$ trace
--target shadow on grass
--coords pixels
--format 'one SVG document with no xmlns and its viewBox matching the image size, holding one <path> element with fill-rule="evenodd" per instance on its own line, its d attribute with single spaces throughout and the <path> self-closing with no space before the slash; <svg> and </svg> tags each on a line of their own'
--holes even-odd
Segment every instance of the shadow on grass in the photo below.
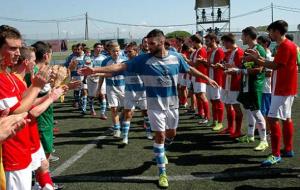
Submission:
<svg viewBox="0 0 300 190">
<path fill-rule="evenodd" d="M 149 170 L 151 166 L 155 164 L 154 162 L 148 161 L 146 162 L 145 162 L 140 166 L 136 168 L 129 169 L 111 170 L 102 171 L 89 173 L 84 173 L 69 175 L 55 177 L 54 180 L 56 182 L 70 183 L 79 182 L 111 182 L 130 183 L 150 183 L 157 184 L 157 180 L 155 179 L 149 179 L 133 178 L 135 177 L 130 178 L 130 176 L 137 176 L 142 175 L 145 171 Z"/>
</svg>

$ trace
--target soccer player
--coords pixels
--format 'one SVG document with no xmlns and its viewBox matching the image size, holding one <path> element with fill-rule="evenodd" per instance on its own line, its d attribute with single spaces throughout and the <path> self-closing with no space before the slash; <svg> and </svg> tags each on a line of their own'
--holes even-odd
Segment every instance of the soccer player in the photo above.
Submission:
<svg viewBox="0 0 300 190">
<path fill-rule="evenodd" d="M 108 103 L 111 108 L 112 120 L 114 132 L 113 136 L 116 138 L 119 138 L 121 134 L 120 127 L 120 122 L 118 114 L 118 108 L 122 108 L 124 104 L 125 86 L 124 74 L 125 73 L 121 72 L 106 78 L 106 88 Z M 121 59 L 119 54 L 120 52 L 120 47 L 118 43 L 113 41 L 110 45 L 110 54 L 111 56 L 107 58 L 102 62 L 102 66 L 104 67 L 109 65 L 113 65 L 117 63 L 125 61 L 126 60 Z"/>
<path fill-rule="evenodd" d="M 270 69 L 264 68 L 265 76 L 265 78 L 263 90 L 261 107 L 261 111 L 266 121 L 267 134 L 269 131 L 270 133 L 270 127 L 268 123 L 267 117 L 269 112 L 271 101 L 271 97 L 272 93 L 271 88 L 271 84 L 272 70 Z M 270 49 L 269 48 L 271 41 L 271 39 L 267 36 L 260 36 L 257 38 L 257 42 L 265 49 L 266 53 L 266 59 L 269 61 L 273 61 L 274 58 Z"/>
<path fill-rule="evenodd" d="M 148 39 L 145 37 L 142 39 L 141 49 L 140 47 L 139 55 L 149 53 Z"/>
<path fill-rule="evenodd" d="M 223 84 L 222 97 L 222 101 L 224 102 L 227 114 L 227 122 L 228 120 L 227 128 L 220 132 L 221 134 L 225 134 L 229 133 L 231 138 L 236 138 L 241 136 L 241 131 L 243 115 L 240 105 L 237 99 L 239 93 L 241 80 L 241 75 L 237 73 L 225 73 L 225 80 Z M 226 49 L 224 60 L 224 64 L 218 66 L 223 67 L 226 69 L 231 68 L 240 68 L 243 56 L 244 53 L 242 49 L 237 46 L 235 42 L 235 37 L 231 32 L 222 36 L 221 40 L 225 49 Z"/>
<path fill-rule="evenodd" d="M 100 105 L 100 118 L 103 119 L 107 119 L 106 114 L 105 116 L 106 110 L 106 100 L 105 93 L 106 95 L 104 88 L 106 87 L 102 77 L 101 79 L 100 79 L 102 83 L 100 90 L 99 87 L 99 76 L 88 76 L 87 78 L 88 92 L 88 96 L 91 113 L 91 115 L 96 115 L 96 113 L 94 109 L 94 100 L 97 95 L 98 92 L 101 92 L 99 93 Z M 93 67 L 101 67 L 103 61 L 106 57 L 100 53 L 102 44 L 100 43 L 95 43 L 94 45 L 94 49 L 93 54 L 91 57 L 91 64 L 88 66 Z"/>
<path fill-rule="evenodd" d="M 153 146 L 158 168 L 159 168 L 159 187 L 168 187 L 168 180 L 166 172 L 166 160 L 164 147 L 165 139 L 167 138 L 171 139 L 175 137 L 179 118 L 178 108 L 179 106 L 177 89 L 178 77 L 178 72 L 188 72 L 191 74 L 204 79 L 212 86 L 218 87 L 217 83 L 206 76 L 193 67 L 190 67 L 184 60 L 180 54 L 171 51 L 167 51 L 164 46 L 165 42 L 165 37 L 162 31 L 157 29 L 154 29 L 148 33 L 147 37 L 150 53 L 146 54 L 140 55 L 124 63 L 114 64 L 108 67 L 92 68 L 84 68 L 78 71 L 81 75 L 87 75 L 98 72 L 114 73 L 126 70 L 129 72 L 134 72 L 140 75 L 144 84 L 146 89 L 148 114 L 152 130 L 155 131 L 155 141 Z"/>
<path fill-rule="evenodd" d="M 26 112 L 30 110 L 40 91 L 48 80 L 50 74 L 48 67 L 43 67 L 35 76 L 32 81 L 32 85 L 27 89 L 25 84 L 14 74 L 8 73 L 7 68 L 17 64 L 20 55 L 21 39 L 21 35 L 18 30 L 10 26 L 2 25 L 0 28 L 0 53 L 3 58 L 1 63 L 0 80 L 0 98 L 1 106 L 0 110 L 1 114 L 6 109 L 10 109 L 10 114 L 14 114 Z M 23 129 L 17 132 L 15 136 L 3 142 L 2 146 L 3 154 L 3 162 L 6 178 L 6 188 L 9 189 L 31 190 L 31 153 L 30 149 L 31 147 L 28 124 Z"/>
<path fill-rule="evenodd" d="M 31 121 L 28 124 L 30 137 L 31 147 L 30 146 L 32 160 L 31 165 L 32 171 L 36 171 L 36 178 L 42 188 L 46 190 L 47 189 L 51 190 L 54 189 L 52 180 L 50 176 L 49 169 L 49 164 L 46 157 L 43 147 L 41 145 L 38 128 L 38 124 L 36 118 L 39 116 L 55 101 L 64 93 L 64 88 L 60 87 L 53 90 L 49 95 L 42 98 L 36 99 L 31 110 L 28 112 L 30 113 L 29 117 Z M 19 77 L 20 80 L 25 83 L 25 73 L 32 73 L 35 65 L 35 51 L 33 47 L 21 47 L 20 52 L 20 57 L 17 64 L 12 67 L 12 73 Z"/>
<path fill-rule="evenodd" d="M 221 101 L 221 87 L 223 83 L 224 73 L 222 67 L 218 67 L 222 63 L 225 55 L 224 54 L 223 49 L 218 47 L 218 40 L 217 36 L 213 33 L 210 33 L 205 36 L 205 42 L 208 49 L 208 57 L 207 62 L 209 65 L 209 77 L 213 79 L 217 82 L 220 87 L 218 88 L 214 88 L 210 86 L 209 85 L 207 90 L 209 99 L 211 100 L 212 106 L 213 121 L 212 130 L 217 131 L 221 130 L 223 127 L 223 123 L 224 105 Z"/>
<path fill-rule="evenodd" d="M 271 132 L 271 136 L 272 154 L 266 160 L 262 162 L 262 166 L 269 166 L 278 163 L 282 160 L 280 151 L 281 139 L 282 134 L 281 133 L 280 120 L 282 121 L 283 127 L 282 126 L 283 134 L 284 149 L 282 155 L 283 157 L 294 157 L 293 144 L 293 122 L 291 117 L 291 113 L 294 97 L 297 93 L 297 46 L 285 37 L 288 30 L 288 23 L 283 20 L 277 20 L 269 25 L 267 29 L 272 40 L 276 41 L 278 47 L 273 61 L 268 61 L 264 58 L 260 56 L 258 52 L 251 50 L 247 51 L 249 55 L 247 58 L 252 60 L 259 65 L 273 70 L 272 87 L 272 93 L 271 104 L 268 116 Z"/>
<path fill-rule="evenodd" d="M 196 95 L 197 100 L 198 114 L 197 116 L 202 119 L 198 123 L 202 125 L 207 125 L 209 118 L 210 120 L 209 104 L 208 100 L 206 96 L 206 80 L 201 77 L 197 77 L 193 76 L 192 79 L 193 90 Z M 190 38 L 194 48 L 196 49 L 191 56 L 191 60 L 186 60 L 190 65 L 194 66 L 197 70 L 206 75 L 208 75 L 208 70 L 207 65 L 205 65 L 207 62 L 207 53 L 206 48 L 202 45 L 203 43 L 201 37 L 197 35 L 192 35 Z"/>
<path fill-rule="evenodd" d="M 266 136 L 266 123 L 264 118 L 260 110 L 261 106 L 263 86 L 265 78 L 265 75 L 263 71 L 263 67 L 257 65 L 253 62 L 244 59 L 242 67 L 242 78 L 242 87 L 239 94 L 238 99 L 246 110 L 248 117 L 248 130 L 246 135 L 236 139 L 239 142 L 246 143 L 255 142 L 254 136 L 255 132 L 256 125 L 259 133 L 260 141 L 259 145 L 254 148 L 254 150 L 259 151 L 263 151 L 268 148 L 268 144 Z M 252 49 L 257 51 L 261 57 L 266 57 L 266 53 L 263 47 L 257 43 L 256 39 L 257 37 L 257 32 L 254 27 L 250 26 L 242 30 L 242 40 L 244 45 L 248 45 L 248 49 Z"/>
<path fill-rule="evenodd" d="M 146 135 L 149 140 L 153 139 L 151 132 L 151 128 L 149 119 L 147 113 L 147 108 L 146 93 L 144 85 L 142 80 L 140 76 L 133 72 L 125 72 L 125 89 L 124 110 L 124 114 L 125 118 L 123 122 L 122 129 L 122 136 L 123 138 L 122 143 L 124 144 L 128 144 L 128 135 L 130 128 L 130 122 L 132 119 L 134 110 L 137 105 L 141 110 L 143 118 L 144 116 L 144 121 L 146 128 Z M 138 47 L 136 43 L 132 42 L 127 45 L 126 50 L 125 49 L 128 59 L 130 60 L 137 56 L 138 54 Z"/>
</svg>

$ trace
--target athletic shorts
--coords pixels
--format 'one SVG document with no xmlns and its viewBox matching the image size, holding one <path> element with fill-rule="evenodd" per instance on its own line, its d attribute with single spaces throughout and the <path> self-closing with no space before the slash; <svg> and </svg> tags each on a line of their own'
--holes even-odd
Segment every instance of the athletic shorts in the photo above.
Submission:
<svg viewBox="0 0 300 190">
<path fill-rule="evenodd" d="M 48 154 L 52 153 L 53 151 L 53 127 L 49 126 L 43 127 L 45 126 L 41 127 L 39 125 L 39 130 L 41 143 L 43 147 L 45 153 Z"/>
<path fill-rule="evenodd" d="M 5 172 L 6 180 L 6 189 L 9 190 L 31 190 L 32 180 L 32 168 L 30 163 L 28 167 L 27 165 L 27 168 L 20 170 L 13 171 L 9 171 Z"/>
<path fill-rule="evenodd" d="M 106 80 L 104 79 L 100 90 L 101 94 L 105 95 L 106 93 Z"/>
<path fill-rule="evenodd" d="M 88 76 L 87 80 L 88 96 L 91 97 L 96 97 L 97 95 L 99 83 L 99 80 L 94 80 L 89 77 Z"/>
<path fill-rule="evenodd" d="M 113 87 L 107 86 L 107 101 L 110 107 L 122 107 L 124 106 L 124 102 L 125 94 L 123 88 L 121 90 L 117 91 L 116 92 L 115 87 Z"/>
<path fill-rule="evenodd" d="M 127 98 L 125 95 L 124 104 L 124 109 L 133 110 L 137 107 L 138 107 L 142 110 L 147 110 L 147 102 L 146 98 L 142 98 L 137 100 L 132 98 Z"/>
<path fill-rule="evenodd" d="M 268 116 L 269 111 L 271 103 L 271 95 L 272 97 L 271 93 L 264 93 L 263 92 L 262 97 L 261 112 L 263 116 Z"/>
<path fill-rule="evenodd" d="M 272 95 L 271 99 L 271 103 L 269 112 L 268 117 L 273 118 L 282 119 L 280 120 L 285 120 L 289 118 L 291 118 L 291 114 L 293 102 L 294 100 L 294 96 L 280 96 Z"/>
<path fill-rule="evenodd" d="M 238 96 L 237 101 L 241 103 L 245 109 L 248 109 L 252 111 L 256 110 L 260 110 L 261 106 L 262 96 L 262 92 L 256 91 L 258 92 L 240 92 Z"/>
<path fill-rule="evenodd" d="M 207 87 L 206 83 L 204 83 L 196 82 L 192 80 L 193 89 L 195 94 L 200 93 L 206 93 L 206 87 Z"/>
<path fill-rule="evenodd" d="M 43 148 L 42 145 L 41 145 L 39 149 L 34 153 L 31 154 L 32 161 L 31 163 L 32 171 L 34 171 L 38 169 L 41 165 L 41 162 L 45 160 L 46 160 L 46 156 Z"/>
<path fill-rule="evenodd" d="M 212 86 L 207 86 L 207 95 L 210 100 L 217 100 L 221 99 L 222 88 L 221 87 L 217 88 L 213 88 Z"/>
<path fill-rule="evenodd" d="M 184 82 L 185 78 L 184 80 L 184 74 L 183 73 L 179 73 L 178 76 L 178 83 L 180 86 L 184 86 Z"/>
<path fill-rule="evenodd" d="M 225 104 L 229 104 L 233 105 L 235 104 L 239 104 L 239 101 L 238 103 L 237 98 L 239 93 L 238 91 L 234 91 L 226 90 L 223 89 L 221 92 L 222 94 L 221 99 Z"/>
<path fill-rule="evenodd" d="M 179 113 L 178 109 L 172 109 L 168 110 L 149 110 L 147 111 L 149 120 L 150 122 L 152 132 L 153 131 L 164 131 L 170 129 L 176 129 L 178 126 L 179 117 Z"/>
</svg>

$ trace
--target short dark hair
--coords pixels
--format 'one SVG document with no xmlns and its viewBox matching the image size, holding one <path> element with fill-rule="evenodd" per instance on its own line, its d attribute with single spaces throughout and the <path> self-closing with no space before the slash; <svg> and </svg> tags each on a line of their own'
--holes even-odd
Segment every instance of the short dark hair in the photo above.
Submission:
<svg viewBox="0 0 300 190">
<path fill-rule="evenodd" d="M 195 34 L 190 37 L 191 41 L 198 43 L 202 43 L 201 44 L 203 43 L 202 37 L 196 34 Z"/>
<path fill-rule="evenodd" d="M 143 43 L 147 38 L 148 37 L 143 37 L 142 42 Z"/>
<path fill-rule="evenodd" d="M 18 64 L 20 64 L 26 59 L 30 59 L 31 57 L 31 53 L 36 51 L 34 47 L 28 46 L 24 46 L 20 48 L 20 56 L 18 60 Z"/>
<path fill-rule="evenodd" d="M 158 29 L 154 29 L 148 33 L 146 37 L 146 38 L 159 37 L 165 37 L 164 33 L 162 33 L 164 32 Z"/>
<path fill-rule="evenodd" d="M 255 27 L 251 26 L 250 26 L 248 27 L 247 27 L 244 29 L 242 31 L 243 34 L 250 37 L 250 38 L 254 40 L 255 39 L 257 38 L 257 31 Z"/>
<path fill-rule="evenodd" d="M 203 38 L 207 38 L 211 40 L 215 40 L 217 43 L 218 39 L 218 38 L 216 34 L 212 32 L 210 33 L 209 33 Z"/>
<path fill-rule="evenodd" d="M 44 55 L 47 53 L 51 53 L 51 48 L 52 48 L 50 44 L 46 42 L 42 41 L 39 41 L 35 43 L 31 46 L 34 47 L 36 50 L 36 61 L 43 61 L 44 59 Z"/>
<path fill-rule="evenodd" d="M 130 48 L 131 48 L 135 50 L 136 51 L 138 51 L 138 46 L 136 42 L 134 41 L 131 42 L 125 47 Z"/>
<path fill-rule="evenodd" d="M 15 28 L 7 25 L 1 25 L 0 28 L 0 47 L 1 47 L 6 43 L 6 39 L 22 39 L 21 33 Z"/>
<path fill-rule="evenodd" d="M 232 33 L 228 33 L 224 35 L 221 37 L 221 39 L 222 41 L 229 42 L 233 44 L 235 43 L 235 35 Z"/>
<path fill-rule="evenodd" d="M 182 37 L 176 37 L 176 40 L 182 43 L 184 43 L 184 38 Z"/>
<path fill-rule="evenodd" d="M 285 37 L 291 41 L 294 41 L 294 37 L 293 34 L 286 34 Z"/>
<path fill-rule="evenodd" d="M 271 40 L 268 36 L 264 35 L 262 35 L 258 37 L 257 40 L 262 42 L 263 44 L 267 44 L 267 47 L 269 47 L 271 42 Z"/>
<path fill-rule="evenodd" d="M 267 31 L 273 30 L 276 31 L 276 30 L 280 32 L 281 35 L 283 35 L 287 33 L 288 29 L 288 23 L 286 21 L 282 20 L 278 20 L 274 22 L 273 22 L 268 26 Z"/>
<path fill-rule="evenodd" d="M 102 45 L 103 47 L 103 44 L 99 42 L 98 42 L 94 44 L 93 47 L 94 48 L 95 48 L 99 45 Z"/>
</svg>

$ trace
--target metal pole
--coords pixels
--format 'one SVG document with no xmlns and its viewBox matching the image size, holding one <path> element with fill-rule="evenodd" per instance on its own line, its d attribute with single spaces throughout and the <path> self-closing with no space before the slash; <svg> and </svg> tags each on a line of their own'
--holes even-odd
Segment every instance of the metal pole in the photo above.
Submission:
<svg viewBox="0 0 300 190">
<path fill-rule="evenodd" d="M 60 39 L 60 35 L 59 22 L 58 21 L 56 22 L 57 26 L 57 39 L 59 40 Z"/>
<path fill-rule="evenodd" d="M 88 40 L 89 36 L 88 38 L 88 14 L 86 11 L 85 18 L 86 22 L 85 23 L 85 40 Z"/>
<path fill-rule="evenodd" d="M 271 4 L 271 11 L 272 23 L 274 21 L 273 8 L 273 1 Z"/>
<path fill-rule="evenodd" d="M 231 30 L 231 5 L 230 0 L 229 1 L 229 33 Z"/>
</svg>

